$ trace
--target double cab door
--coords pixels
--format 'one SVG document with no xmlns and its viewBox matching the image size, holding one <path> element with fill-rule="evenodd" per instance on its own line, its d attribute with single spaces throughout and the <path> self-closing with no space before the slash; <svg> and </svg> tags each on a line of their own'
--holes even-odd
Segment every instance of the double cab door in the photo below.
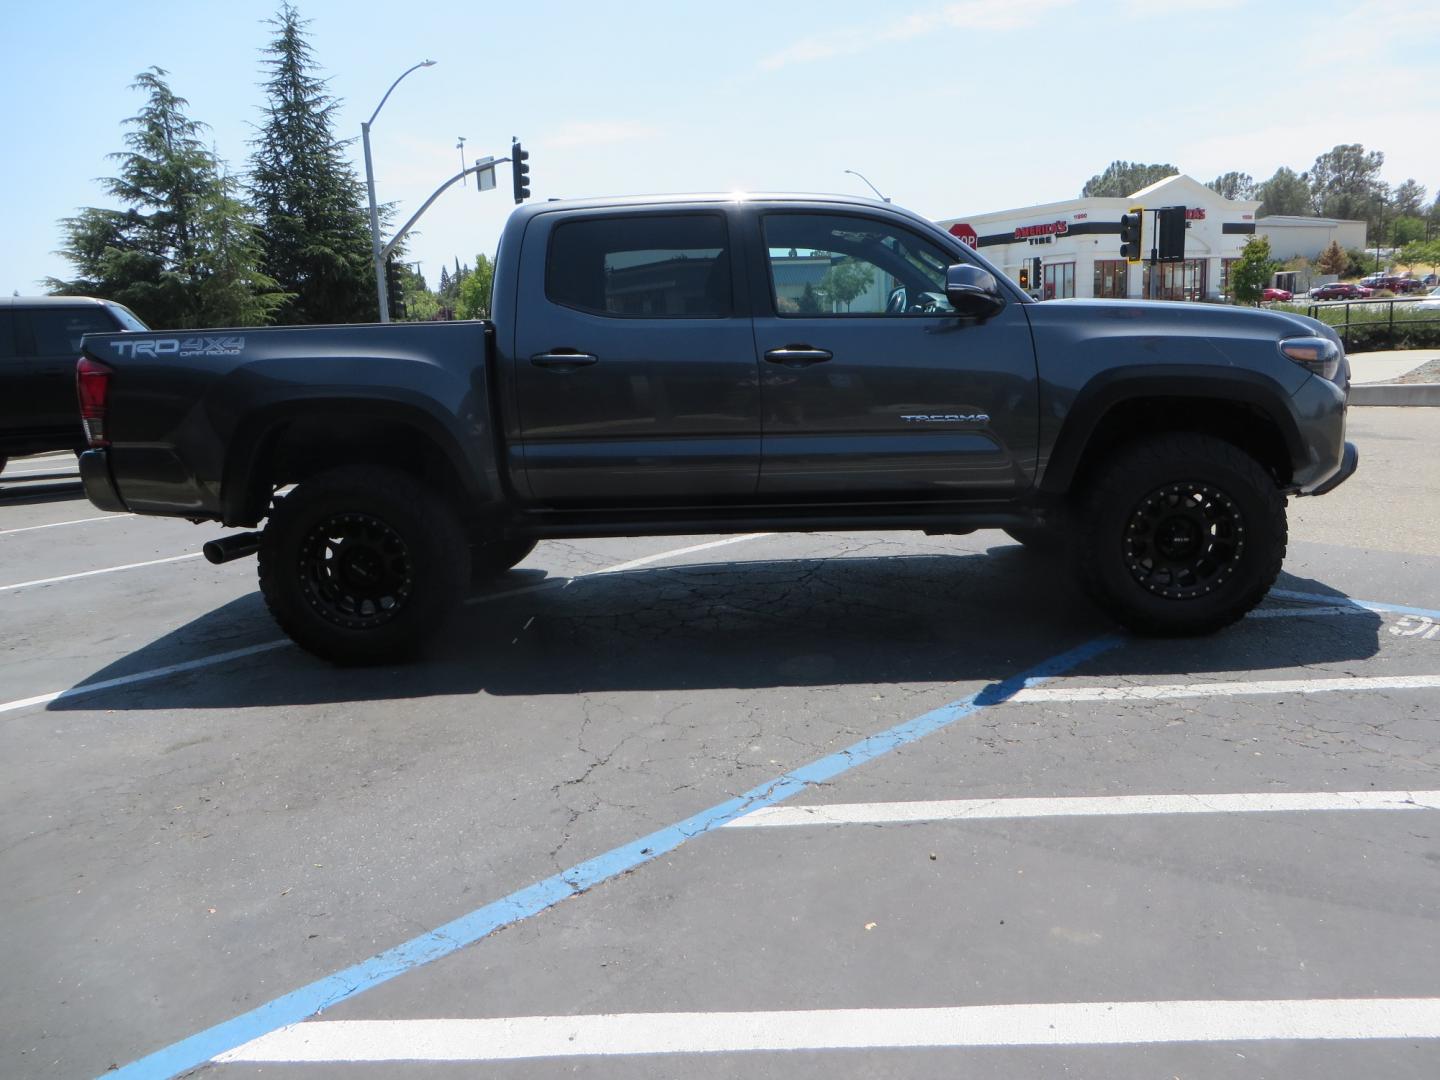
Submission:
<svg viewBox="0 0 1440 1080">
<path fill-rule="evenodd" d="M 554 505 L 695 505 L 1010 497 L 1031 483 L 1038 423 L 1035 362 L 1027 318 L 1018 301 L 984 323 L 956 316 L 944 295 L 944 267 L 967 257 L 942 236 L 900 216 L 817 204 L 736 202 L 648 210 L 632 207 L 537 215 L 528 225 L 522 247 L 512 365 L 519 427 L 515 462 L 535 503 Z"/>
</svg>

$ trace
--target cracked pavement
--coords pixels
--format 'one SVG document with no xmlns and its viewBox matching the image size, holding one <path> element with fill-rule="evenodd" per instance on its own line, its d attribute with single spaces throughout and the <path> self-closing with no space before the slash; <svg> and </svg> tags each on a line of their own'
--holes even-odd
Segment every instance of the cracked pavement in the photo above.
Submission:
<svg viewBox="0 0 1440 1080">
<path fill-rule="evenodd" d="M 594 571 L 703 541 L 706 537 L 546 542 L 496 592 L 569 576 L 569 585 L 476 603 L 420 665 L 340 672 L 287 648 L 203 670 L 1 715 L 0 900 L 6 913 L 0 1075 L 91 1077 L 511 894 L 1112 631 L 1055 569 L 991 531 L 956 538 L 913 533 L 774 535 L 610 575 Z M 705 836 L 454 954 L 336 1006 L 326 1018 L 503 1016 L 638 1011 L 928 1006 L 1053 1000 L 1440 995 L 1440 819 L 1416 814 L 1248 815 L 1219 819 L 933 823 L 857 828 L 730 830 Z M 1440 689 L 1122 701 L 1002 702 L 790 799 L 788 804 L 1115 794 L 1435 789 L 1440 759 Z M 253 588 L 253 565 L 186 562 L 18 592 L 0 599 L 0 681 L 8 701 L 275 638 Z M 1428 507 L 1393 513 L 1408 472 L 1431 484 L 1438 421 L 1376 409 L 1351 411 L 1364 467 L 1334 495 L 1295 507 L 1283 588 L 1440 609 L 1440 547 Z M 1066 676 L 1067 686 L 1121 687 L 1440 674 L 1440 643 L 1414 615 L 1369 613 L 1253 619 L 1211 639 L 1127 642 Z M 1216 1047 L 748 1056 L 743 1072 L 763 1077 L 980 1075 L 1430 1077 L 1440 1070 L 1440 1048 L 1402 1042 L 1371 1045 Z M 212 534 L 181 523 L 132 519 L 0 537 L 11 581 L 186 553 Z M 608 1077 L 736 1076 L 735 1060 L 718 1058 L 567 1062 L 564 1071 Z M 1 507 L 7 528 L 86 517 L 79 494 Z M 268 1066 L 265 1076 L 354 1076 L 361 1066 Z M 487 1077 L 555 1076 L 554 1062 L 484 1066 Z M 425 1076 L 476 1076 L 475 1066 L 425 1065 Z M 225 1065 L 201 1073 L 258 1075 L 261 1066 Z"/>
</svg>

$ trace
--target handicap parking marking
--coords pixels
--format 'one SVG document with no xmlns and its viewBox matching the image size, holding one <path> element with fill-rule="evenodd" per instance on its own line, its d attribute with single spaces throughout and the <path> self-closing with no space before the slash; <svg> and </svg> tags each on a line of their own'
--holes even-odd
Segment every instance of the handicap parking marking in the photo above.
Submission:
<svg viewBox="0 0 1440 1080">
<path fill-rule="evenodd" d="M 1098 638 L 1041 662 L 1035 667 L 862 740 L 846 748 L 781 775 L 699 813 L 571 867 L 347 968 L 286 994 L 106 1074 L 119 1080 L 161 1080 L 193 1069 L 277 1029 L 300 1022 L 405 973 L 431 963 L 654 860 L 758 807 L 773 805 L 815 785 L 823 783 L 1005 701 L 1025 687 L 1060 676 L 1123 644 L 1126 639 L 1114 635 Z"/>
</svg>

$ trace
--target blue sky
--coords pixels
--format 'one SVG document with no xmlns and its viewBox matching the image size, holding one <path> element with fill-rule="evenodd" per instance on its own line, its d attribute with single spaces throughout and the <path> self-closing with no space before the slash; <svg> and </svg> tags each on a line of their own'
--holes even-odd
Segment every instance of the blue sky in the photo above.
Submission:
<svg viewBox="0 0 1440 1080">
<path fill-rule="evenodd" d="M 408 76 L 387 103 L 372 131 L 379 198 L 397 203 L 403 220 L 459 168 L 458 136 L 466 136 L 466 154 L 506 153 L 513 133 L 530 149 L 534 197 L 667 191 L 758 190 L 869 192 L 844 169 L 860 170 L 897 202 L 938 219 L 1068 198 L 1113 159 L 1169 161 L 1202 181 L 1234 168 L 1264 180 L 1281 164 L 1300 171 L 1337 142 L 1358 142 L 1386 153 L 1385 180 L 1416 178 L 1434 198 L 1440 183 L 1440 108 L 1433 63 L 1440 54 L 1440 3 L 1196 0 L 874 2 L 530 4 L 300 0 L 316 57 L 342 103 L 337 124 L 361 173 L 359 127 L 399 72 L 427 57 L 439 63 Z M 0 175 L 0 291 L 33 293 L 44 276 L 67 276 L 58 221 L 85 205 L 108 205 L 98 183 L 142 99 L 127 87 L 142 68 L 161 65 L 223 158 L 242 171 L 263 99 L 259 61 L 276 3 L 151 0 L 11 0 L 5 7 L 7 64 L 1 73 L 7 165 Z M 423 217 L 409 248 L 433 286 L 441 266 L 491 251 L 512 202 L 503 166 L 496 191 L 453 188 Z"/>
</svg>

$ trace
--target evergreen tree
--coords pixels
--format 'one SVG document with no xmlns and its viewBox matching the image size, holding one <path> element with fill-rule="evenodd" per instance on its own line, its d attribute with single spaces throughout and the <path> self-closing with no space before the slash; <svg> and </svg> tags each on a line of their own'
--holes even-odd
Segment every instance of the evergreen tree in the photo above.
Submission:
<svg viewBox="0 0 1440 1080">
<path fill-rule="evenodd" d="M 372 321 L 378 316 L 365 190 L 345 156 L 344 142 L 335 138 L 331 125 L 340 102 L 327 92 L 325 81 L 315 74 L 316 67 L 298 10 L 287 2 L 269 23 L 277 29 L 263 62 L 270 76 L 264 87 L 269 100 L 252 158 L 251 191 L 266 237 L 266 270 L 294 296 L 280 313 L 284 322 L 309 323 Z"/>
<path fill-rule="evenodd" d="M 185 115 L 186 100 L 175 95 L 166 82 L 164 69 L 152 68 L 138 75 L 131 88 L 146 92 L 147 102 L 137 115 L 124 122 L 133 129 L 124 137 L 130 151 L 110 155 L 120 162 L 119 175 L 102 181 L 107 192 L 128 207 L 122 211 L 87 207 L 62 223 L 68 236 L 61 251 L 79 273 L 74 281 L 49 280 L 48 286 L 57 293 L 98 295 L 124 303 L 155 328 L 187 328 L 265 324 L 285 297 L 259 267 L 261 252 L 254 223 L 216 157 L 199 140 L 205 126 Z"/>
</svg>

